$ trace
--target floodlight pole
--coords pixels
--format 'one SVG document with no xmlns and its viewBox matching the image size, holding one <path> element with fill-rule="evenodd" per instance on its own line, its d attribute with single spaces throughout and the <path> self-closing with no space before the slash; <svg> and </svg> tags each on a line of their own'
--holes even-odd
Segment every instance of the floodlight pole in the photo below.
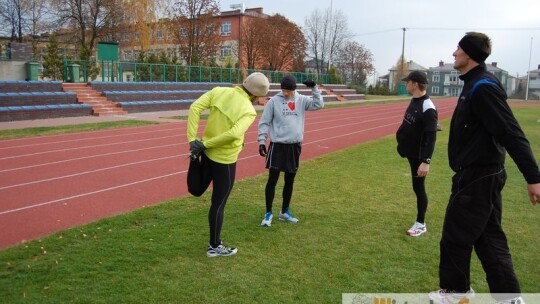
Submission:
<svg viewBox="0 0 540 304">
<path fill-rule="evenodd" d="M 238 4 L 234 4 L 230 5 L 230 8 L 237 10 L 238 10 L 239 14 L 239 20 L 238 47 L 238 66 L 241 71 L 242 68 L 242 55 L 241 57 L 242 51 L 242 44 L 241 46 L 242 38 L 242 15 L 244 14 L 246 7 L 244 3 L 240 3 Z"/>
<path fill-rule="evenodd" d="M 526 92 L 525 99 L 527 102 L 528 98 L 529 89 L 530 75 L 530 70 L 532 51 L 532 45 L 533 37 L 531 37 L 530 50 L 529 61 L 527 73 L 527 79 Z"/>
</svg>

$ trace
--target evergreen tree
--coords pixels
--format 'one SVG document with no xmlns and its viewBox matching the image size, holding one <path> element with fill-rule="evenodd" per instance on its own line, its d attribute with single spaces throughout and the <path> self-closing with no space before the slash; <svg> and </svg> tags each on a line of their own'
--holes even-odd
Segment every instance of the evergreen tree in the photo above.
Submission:
<svg viewBox="0 0 540 304">
<path fill-rule="evenodd" d="M 142 51 L 138 54 L 136 61 L 137 62 L 137 66 L 134 81 L 139 81 L 137 82 L 145 81 L 149 81 L 150 77 L 150 69 L 149 64 L 146 64 L 147 58 L 146 52 Z"/>
<path fill-rule="evenodd" d="M 47 46 L 47 53 L 44 57 L 43 68 L 43 78 L 49 78 L 52 80 L 56 80 L 63 79 L 63 63 L 62 58 L 58 51 L 58 41 L 53 33 L 49 38 L 49 42 Z"/>
</svg>

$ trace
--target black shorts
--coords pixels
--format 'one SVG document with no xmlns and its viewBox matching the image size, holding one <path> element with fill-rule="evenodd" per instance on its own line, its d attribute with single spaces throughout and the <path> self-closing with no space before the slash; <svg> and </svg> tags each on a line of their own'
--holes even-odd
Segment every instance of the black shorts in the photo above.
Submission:
<svg viewBox="0 0 540 304">
<path fill-rule="evenodd" d="M 296 173 L 298 169 L 300 156 L 302 147 L 301 148 L 301 143 L 286 144 L 280 143 L 275 143 L 271 142 L 268 151 L 266 158 L 266 168 L 280 171 L 290 173 Z"/>
</svg>

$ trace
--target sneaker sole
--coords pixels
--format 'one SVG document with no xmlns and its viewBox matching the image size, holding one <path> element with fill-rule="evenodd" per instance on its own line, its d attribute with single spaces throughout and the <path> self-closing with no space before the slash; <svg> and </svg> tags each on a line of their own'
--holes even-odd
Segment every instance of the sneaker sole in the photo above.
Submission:
<svg viewBox="0 0 540 304">
<path fill-rule="evenodd" d="M 211 258 L 216 257 L 227 257 L 235 255 L 238 252 L 233 252 L 235 253 L 225 254 L 211 254 L 207 253 L 207 257 Z"/>
<path fill-rule="evenodd" d="M 417 237 L 427 232 L 428 231 L 424 231 L 419 233 L 409 233 L 407 230 L 406 234 L 413 237 Z"/>
<path fill-rule="evenodd" d="M 292 221 L 285 219 L 278 218 L 280 219 L 278 220 L 285 222 L 293 224 L 297 224 L 299 222 L 297 221 Z"/>
</svg>

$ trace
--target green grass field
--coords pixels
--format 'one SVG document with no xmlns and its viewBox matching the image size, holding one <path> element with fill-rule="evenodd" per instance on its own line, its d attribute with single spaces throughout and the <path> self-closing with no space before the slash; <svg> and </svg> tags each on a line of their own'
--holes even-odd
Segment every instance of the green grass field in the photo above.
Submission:
<svg viewBox="0 0 540 304">
<path fill-rule="evenodd" d="M 0 251 L 0 303 L 208 303 L 219 302 L 242 303 L 340 303 L 342 293 L 426 293 L 438 288 L 438 263 L 441 226 L 449 193 L 452 172 L 448 168 L 446 151 L 449 121 L 443 122 L 444 131 L 438 133 L 438 140 L 427 185 L 430 202 L 426 219 L 429 232 L 418 238 L 407 237 L 404 232 L 414 223 L 416 211 L 415 199 L 411 189 L 408 162 L 397 155 L 393 135 L 302 163 L 297 179 L 291 207 L 293 212 L 301 221 L 299 225 L 286 224 L 275 220 L 271 228 L 259 227 L 264 213 L 264 191 L 266 174 L 237 181 L 228 203 L 222 237 L 226 243 L 239 248 L 238 255 L 227 258 L 207 258 L 205 254 L 208 237 L 207 215 L 210 197 L 210 192 L 199 198 L 185 197 L 64 231 L 43 239 L 29 242 Z M 515 269 L 525 293 L 540 293 L 540 258 L 537 247 L 540 242 L 540 206 L 531 206 L 526 193 L 526 183 L 510 158 L 506 163 L 509 177 L 504 192 L 503 222 L 513 256 Z M 537 160 L 540 159 L 540 107 L 514 110 L 533 147 Z M 481 266 L 473 253 L 472 285 L 478 293 L 488 292 Z M 280 205 L 281 178 L 278 188 L 276 206 Z"/>
</svg>

